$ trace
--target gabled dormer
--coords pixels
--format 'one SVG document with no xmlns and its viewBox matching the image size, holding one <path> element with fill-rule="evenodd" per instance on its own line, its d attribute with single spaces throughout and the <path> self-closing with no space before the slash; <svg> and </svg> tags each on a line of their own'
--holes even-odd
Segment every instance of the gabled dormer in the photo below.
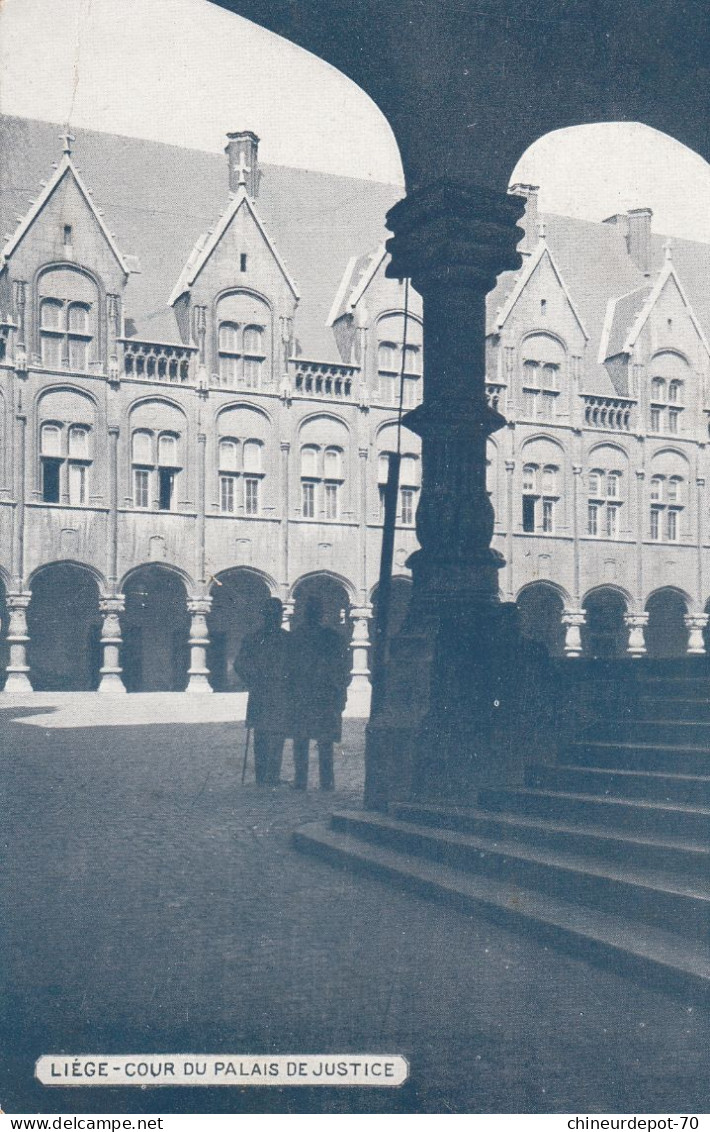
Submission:
<svg viewBox="0 0 710 1132">
<path fill-rule="evenodd" d="M 389 257 L 383 245 L 370 253 L 351 260 L 347 266 L 335 297 L 327 322 L 333 331 L 343 362 L 359 365 L 368 397 L 384 405 L 397 405 L 399 400 L 399 383 L 404 359 L 404 406 L 414 408 L 421 400 L 423 355 L 422 300 L 413 287 L 386 274 Z"/>
<path fill-rule="evenodd" d="M 536 243 L 529 245 L 522 267 L 511 289 L 489 319 L 488 328 L 489 352 L 489 378 L 506 387 L 508 404 L 517 404 L 524 419 L 552 421 L 570 412 L 582 358 L 589 338 L 581 313 L 568 288 L 546 237 L 544 224 L 540 223 Z"/>
<path fill-rule="evenodd" d="M 101 371 L 116 353 L 116 340 L 122 332 L 122 296 L 130 273 L 140 270 L 136 258 L 123 253 L 73 160 L 71 145 L 74 139 L 69 133 L 63 135 L 64 147 L 62 158 L 23 218 L 19 216 L 16 231 L 7 237 L 0 256 L 0 276 L 3 294 L 7 296 L 15 326 L 15 353 L 17 366 L 38 365 L 51 370 Z"/>
<path fill-rule="evenodd" d="M 690 403 L 699 403 L 709 366 L 710 347 L 700 322 L 695 314 L 673 263 L 671 242 L 666 240 L 663 264 L 654 282 L 609 302 L 600 345 L 599 362 L 605 365 L 618 393 L 639 398 L 645 409 L 649 431 L 674 434 L 681 431 L 682 411 Z"/>
<path fill-rule="evenodd" d="M 299 299 L 299 291 L 263 222 L 254 199 L 259 187 L 258 138 L 249 131 L 228 135 L 229 201 L 214 227 L 200 237 L 186 263 L 170 297 L 183 341 L 197 346 L 202 377 L 214 385 L 227 388 L 256 389 L 280 384 L 291 349 L 294 313 Z"/>
</svg>

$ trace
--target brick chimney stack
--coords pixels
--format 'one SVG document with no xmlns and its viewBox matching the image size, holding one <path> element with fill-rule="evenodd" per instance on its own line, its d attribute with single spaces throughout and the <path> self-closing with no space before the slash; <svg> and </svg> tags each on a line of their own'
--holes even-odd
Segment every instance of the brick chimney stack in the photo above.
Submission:
<svg viewBox="0 0 710 1132">
<path fill-rule="evenodd" d="M 525 231 L 525 236 L 518 248 L 522 255 L 530 255 L 537 245 L 539 233 L 538 200 L 539 186 L 521 183 L 516 183 L 509 188 L 509 193 L 523 198 L 526 202 L 526 209 L 523 224 Z"/>
<path fill-rule="evenodd" d="M 630 257 L 644 275 L 649 276 L 651 267 L 651 228 L 652 210 L 648 207 L 628 210 L 629 225 L 627 240 L 627 244 Z"/>
<path fill-rule="evenodd" d="M 260 178 L 260 173 L 258 163 L 258 152 L 259 138 L 252 131 L 240 131 L 227 134 L 228 141 L 225 150 L 228 159 L 229 179 L 229 187 L 231 192 L 236 193 L 244 185 L 248 195 L 253 200 L 257 196 Z"/>
<path fill-rule="evenodd" d="M 603 223 L 616 225 L 624 236 L 629 256 L 640 271 L 646 276 L 650 276 L 651 270 L 651 230 L 652 210 L 648 208 L 629 209 L 627 213 L 615 214 L 605 219 Z"/>
</svg>

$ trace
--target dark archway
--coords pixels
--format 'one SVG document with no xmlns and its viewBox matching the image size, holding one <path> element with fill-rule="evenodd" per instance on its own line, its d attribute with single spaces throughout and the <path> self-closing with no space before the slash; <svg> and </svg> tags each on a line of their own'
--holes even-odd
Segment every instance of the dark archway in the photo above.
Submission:
<svg viewBox="0 0 710 1132">
<path fill-rule="evenodd" d="M 519 611 L 521 631 L 524 637 L 538 642 L 544 646 L 550 656 L 564 656 L 565 629 L 561 619 L 564 608 L 564 602 L 559 592 L 552 586 L 544 582 L 538 582 L 527 586 L 519 595 L 516 603 Z"/>
<path fill-rule="evenodd" d="M 180 576 L 173 571 L 162 566 L 150 564 L 138 568 L 132 572 L 124 584 L 125 612 L 120 616 L 123 640 L 122 655 L 123 680 L 129 692 L 183 691 L 188 684 L 190 618 L 188 613 L 185 584 Z"/>
<path fill-rule="evenodd" d="M 624 621 L 627 605 L 625 598 L 620 592 L 608 587 L 603 587 L 589 593 L 584 602 L 586 622 L 581 631 L 583 655 L 590 658 L 617 658 L 626 655 L 628 639 L 628 631 Z"/>
<path fill-rule="evenodd" d="M 233 665 L 246 635 L 257 630 L 261 624 L 261 610 L 271 594 L 269 586 L 262 576 L 249 569 L 236 567 L 220 573 L 215 580 L 211 589 L 212 607 L 207 621 L 210 641 L 207 664 L 210 672 L 210 682 L 215 691 L 244 691 L 244 686 L 234 671 Z"/>
<path fill-rule="evenodd" d="M 29 642 L 27 651 L 30 680 L 35 691 L 80 691 L 95 690 L 99 685 L 101 618 L 99 607 L 99 586 L 89 569 L 73 563 L 56 563 L 40 569 L 31 582 L 31 599 L 27 614 Z"/>
<path fill-rule="evenodd" d="M 687 610 L 686 599 L 676 590 L 668 588 L 657 591 L 649 598 L 646 604 L 649 619 L 644 635 L 648 657 L 668 658 L 681 657 L 687 655 L 688 641 L 688 630 L 684 621 Z"/>
<path fill-rule="evenodd" d="M 310 596 L 318 597 L 322 606 L 322 623 L 339 632 L 347 642 L 351 639 L 352 623 L 350 617 L 350 600 L 345 585 L 330 574 L 313 574 L 305 577 L 296 583 L 293 591 L 294 601 L 293 628 L 297 627 L 302 622 L 306 601 Z"/>
<path fill-rule="evenodd" d="M 412 591 L 412 579 L 401 577 L 392 577 L 388 633 L 388 637 L 391 639 L 397 636 L 403 627 L 408 612 Z M 378 610 L 378 594 L 379 586 L 375 586 L 372 596 L 373 612 L 373 633 L 374 626 L 377 622 Z"/>
</svg>

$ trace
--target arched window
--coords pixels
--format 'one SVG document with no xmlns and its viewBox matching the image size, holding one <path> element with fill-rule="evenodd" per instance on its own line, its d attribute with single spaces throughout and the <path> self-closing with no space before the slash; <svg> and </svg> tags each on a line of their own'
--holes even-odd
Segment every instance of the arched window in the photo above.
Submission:
<svg viewBox="0 0 710 1132">
<path fill-rule="evenodd" d="M 177 438 L 174 434 L 168 433 L 160 433 L 158 440 L 158 465 L 161 467 L 176 468 L 178 466 L 177 443 Z"/>
<path fill-rule="evenodd" d="M 653 541 L 662 541 L 675 542 L 679 540 L 681 515 L 684 507 L 684 477 L 672 471 L 672 462 L 677 462 L 677 457 L 667 453 L 659 456 L 658 461 L 665 461 L 669 474 L 658 473 L 653 475 L 650 482 L 650 536 Z"/>
<path fill-rule="evenodd" d="M 219 443 L 219 467 L 220 471 L 237 473 L 238 468 L 238 440 L 230 438 L 222 438 Z"/>
<path fill-rule="evenodd" d="M 152 433 L 145 430 L 137 430 L 133 433 L 132 442 L 132 460 L 134 464 L 140 464 L 148 466 L 154 464 L 152 448 Z"/>
<path fill-rule="evenodd" d="M 405 330 L 403 313 L 386 314 L 379 320 L 377 356 L 378 374 L 378 398 L 384 404 L 395 406 L 400 402 L 400 376 L 402 380 L 402 403 L 407 408 L 414 408 L 421 400 L 422 364 L 422 329 L 418 320 L 411 318 L 407 321 L 405 347 Z"/>
<path fill-rule="evenodd" d="M 48 368 L 62 368 L 62 350 L 64 338 L 62 328 L 63 304 L 57 300 L 45 299 L 41 301 L 40 312 L 40 329 L 41 357 L 42 365 Z"/>
<path fill-rule="evenodd" d="M 324 453 L 323 467 L 324 479 L 324 510 L 326 520 L 334 520 L 339 517 L 340 493 L 340 487 L 343 477 L 343 454 L 340 449 L 333 447 L 327 447 Z"/>
<path fill-rule="evenodd" d="M 63 444 L 63 427 L 50 421 L 41 425 L 40 436 L 41 483 L 42 502 L 53 503 L 65 502 L 70 506 L 85 506 L 88 502 L 88 483 L 91 458 L 89 446 L 91 429 L 85 424 L 69 424 L 66 433 L 66 451 Z"/>
<path fill-rule="evenodd" d="M 523 467 L 522 524 L 524 533 L 534 533 L 553 534 L 555 527 L 555 512 L 560 492 L 560 467 L 555 464 L 544 464 L 541 468 L 538 464 L 526 463 Z"/>
<path fill-rule="evenodd" d="M 523 469 L 523 493 L 536 493 L 537 489 L 537 469 L 536 465 L 530 464 L 526 464 Z"/>
<path fill-rule="evenodd" d="M 41 429 L 41 452 L 42 456 L 51 457 L 57 457 L 61 456 L 61 426 L 50 423 L 44 423 Z"/>
<path fill-rule="evenodd" d="M 620 470 L 596 468 L 589 472 L 588 481 L 587 534 L 591 537 L 617 539 L 619 534 L 622 499 L 621 485 L 622 475 Z"/>
<path fill-rule="evenodd" d="M 88 354 L 91 337 L 89 329 L 89 307 L 82 303 L 69 303 L 67 314 L 67 331 L 69 368 L 73 370 L 84 371 L 88 368 Z"/>
<path fill-rule="evenodd" d="M 89 294 L 95 298 L 95 285 L 79 272 L 58 267 L 44 273 L 40 278 L 39 327 L 40 353 L 42 365 L 52 369 L 67 368 L 83 373 L 89 369 L 90 351 L 93 337 L 92 324 L 92 301 L 88 301 Z M 79 296 L 88 296 L 85 300 Z"/>
<path fill-rule="evenodd" d="M 153 434 L 147 430 L 135 430 L 132 436 L 133 490 L 133 499 L 134 507 L 138 509 L 148 509 L 150 505 L 150 489 L 152 470 L 154 465 L 153 442 Z"/>
<path fill-rule="evenodd" d="M 41 426 L 40 441 L 41 465 L 41 485 L 43 501 L 49 503 L 60 503 L 60 484 L 62 461 L 62 431 L 61 426 L 51 423 L 45 423 Z"/>
<path fill-rule="evenodd" d="M 256 389 L 261 386 L 261 374 L 264 358 L 263 328 L 252 325 L 245 328 L 243 334 L 243 382 L 245 388 Z"/>
<path fill-rule="evenodd" d="M 162 511 L 170 511 L 174 509 L 176 483 L 179 470 L 178 443 L 178 437 L 171 433 L 161 433 L 158 438 L 158 509 Z"/>
<path fill-rule="evenodd" d="M 649 418 L 649 428 L 651 432 L 678 435 L 682 430 L 682 420 L 685 380 L 690 375 L 687 360 L 681 355 L 672 351 L 661 351 L 652 358 L 649 364 L 651 372 Z"/>
<path fill-rule="evenodd" d="M 237 324 L 232 322 L 222 322 L 219 327 L 219 375 L 220 385 L 227 387 L 236 387 L 239 379 L 239 367 L 241 359 L 241 353 L 239 347 L 239 328 Z"/>
<path fill-rule="evenodd" d="M 402 526 L 412 526 L 415 521 L 420 480 L 420 464 L 418 456 L 408 453 L 402 455 L 400 463 L 400 519 Z"/>
<path fill-rule="evenodd" d="M 89 440 L 89 429 L 81 425 L 71 425 L 68 431 L 68 488 L 69 504 L 73 506 L 82 506 L 88 503 L 88 482 L 90 463 Z"/>
<path fill-rule="evenodd" d="M 304 477 L 317 477 L 318 473 L 318 448 L 314 446 L 304 446 L 301 450 L 301 475 Z"/>
<path fill-rule="evenodd" d="M 528 336 L 522 344 L 522 396 L 523 416 L 530 420 L 552 420 L 558 414 L 557 403 L 560 395 L 561 373 L 564 360 L 564 350 L 559 341 L 548 334 L 539 333 Z"/>
</svg>

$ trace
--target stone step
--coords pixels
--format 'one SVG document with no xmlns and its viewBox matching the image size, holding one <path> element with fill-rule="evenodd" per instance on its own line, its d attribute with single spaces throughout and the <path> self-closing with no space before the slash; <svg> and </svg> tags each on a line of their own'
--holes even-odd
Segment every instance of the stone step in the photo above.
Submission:
<svg viewBox="0 0 710 1132">
<path fill-rule="evenodd" d="M 512 894 L 509 882 L 468 872 L 379 845 L 320 823 L 301 827 L 292 835 L 296 848 L 342 868 L 365 872 L 378 879 L 395 883 L 417 895 L 443 902 L 450 909 L 484 917 L 538 940 L 568 949 L 590 961 L 608 964 L 618 973 L 629 974 L 685 996 L 687 1001 L 704 1002 L 710 997 L 710 948 L 701 940 L 684 938 L 664 928 L 658 928 L 632 920 L 626 915 L 616 915 L 537 891 L 517 888 Z"/>
<path fill-rule="evenodd" d="M 665 803 L 677 803 L 688 806 L 698 805 L 710 807 L 710 777 L 693 775 L 609 769 L 605 767 L 547 766 L 538 765 L 526 768 L 525 780 L 527 785 L 536 789 L 647 800 Z"/>
<path fill-rule="evenodd" d="M 562 756 L 565 764 L 612 769 L 663 772 L 705 776 L 710 774 L 710 750 L 689 747 L 660 747 L 654 744 L 619 742 L 609 740 L 589 741 L 581 740 L 568 746 Z"/>
<path fill-rule="evenodd" d="M 485 810 L 530 816 L 621 831 L 635 837 L 641 836 L 656 837 L 700 844 L 710 844 L 710 808 L 586 794 L 582 793 L 521 788 L 489 787 L 479 792 L 478 803 Z"/>
<path fill-rule="evenodd" d="M 607 720 L 590 729 L 589 738 L 609 741 L 650 743 L 654 745 L 681 747 L 693 747 L 710 752 L 710 721 L 681 719 L 669 720 L 657 716 L 653 718 L 642 719 L 621 717 L 616 720 Z"/>
<path fill-rule="evenodd" d="M 695 677 L 658 677 L 648 676 L 637 680 L 633 686 L 638 695 L 647 696 L 674 698 L 689 698 L 703 701 L 710 698 L 710 680 L 709 676 Z"/>
<path fill-rule="evenodd" d="M 673 924 L 677 933 L 708 940 L 710 925 L 710 884 L 708 878 L 681 879 L 646 868 L 615 867 L 556 849 L 538 849 L 520 844 L 511 839 L 494 840 L 456 831 L 436 829 L 378 814 L 354 812 L 332 814 L 331 824 L 333 829 L 398 851 L 442 862 L 446 865 L 508 882 L 512 891 L 521 886 L 615 913 L 624 912 L 661 928 Z"/>
<path fill-rule="evenodd" d="M 477 808 L 458 808 L 412 803 L 397 803 L 390 811 L 397 819 L 437 828 L 453 830 L 492 840 L 509 840 L 538 849 L 560 850 L 606 863 L 659 870 L 680 877 L 698 877 L 705 881 L 710 877 L 710 846 L 670 839 L 637 837 L 599 828 L 513 814 L 495 813 Z"/>
<path fill-rule="evenodd" d="M 676 720 L 699 721 L 710 721 L 710 699 L 692 698 L 691 696 L 661 697 L 652 694 L 641 695 L 634 699 L 633 703 L 629 704 L 623 714 L 618 718 L 629 719 L 662 719 L 668 721 Z"/>
</svg>

